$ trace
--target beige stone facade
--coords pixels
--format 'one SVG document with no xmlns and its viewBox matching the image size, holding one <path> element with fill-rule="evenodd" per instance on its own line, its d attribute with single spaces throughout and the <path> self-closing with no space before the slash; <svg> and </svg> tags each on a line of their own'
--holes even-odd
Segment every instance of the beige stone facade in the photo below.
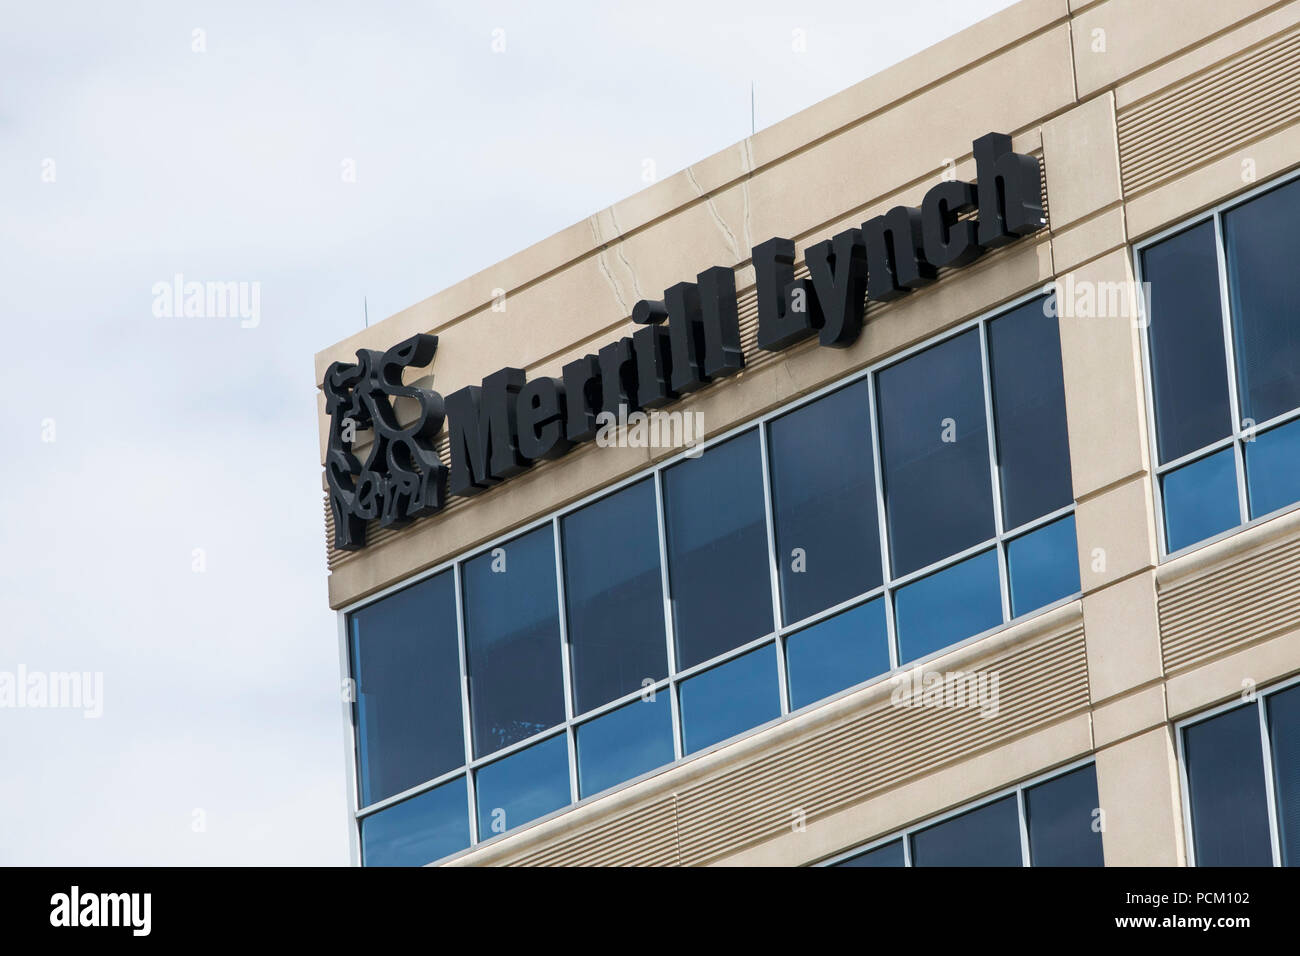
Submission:
<svg viewBox="0 0 1300 956">
<path fill-rule="evenodd" d="M 1300 0 L 1026 0 L 325 350 L 316 357 L 317 385 L 331 361 L 351 359 L 357 347 L 384 349 L 417 332 L 437 333 L 436 384 L 444 395 L 506 365 L 544 375 L 631 330 L 632 305 L 715 264 L 735 266 L 746 370 L 673 406 L 702 412 L 709 434 L 720 434 L 1055 280 L 1132 281 L 1133 244 L 1300 166 Z M 1261 687 L 1300 673 L 1300 510 L 1257 523 L 1172 560 L 1160 557 L 1140 329 L 1130 318 L 1062 318 L 1060 326 L 1082 589 L 1081 598 L 952 650 L 934 665 L 941 669 L 998 668 L 1003 702 L 996 718 L 890 708 L 887 682 L 851 693 L 461 854 L 455 864 L 809 864 L 1091 754 L 1095 757 L 1107 865 L 1184 865 L 1188 856 L 1173 723 L 1238 695 L 1247 680 Z M 914 205 L 954 162 L 960 179 L 975 179 L 970 142 L 988 131 L 1011 133 L 1015 150 L 1042 157 L 1050 226 L 894 303 L 870 305 L 863 334 L 848 350 L 805 343 L 775 354 L 758 351 L 751 247 L 774 235 L 793 237 L 799 250 L 899 203 Z M 645 469 L 661 452 L 586 445 L 399 531 L 371 530 L 367 549 L 329 553 L 330 606 L 340 609 Z M 807 826 L 791 828 L 792 812 L 802 812 Z"/>
</svg>

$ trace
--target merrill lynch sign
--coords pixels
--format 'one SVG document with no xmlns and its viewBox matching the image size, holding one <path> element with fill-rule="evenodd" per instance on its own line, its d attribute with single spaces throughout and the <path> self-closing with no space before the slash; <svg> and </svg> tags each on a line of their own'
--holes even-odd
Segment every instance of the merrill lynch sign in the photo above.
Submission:
<svg viewBox="0 0 1300 956">
<path fill-rule="evenodd" d="M 338 549 L 363 549 L 370 519 L 392 528 L 440 511 L 448 495 L 471 496 L 596 436 L 599 414 L 655 409 L 743 368 L 733 268 L 716 266 L 664 291 L 664 299 L 637 301 L 631 316 L 639 330 L 563 367 L 561 377 L 526 380 L 524 370 L 507 367 L 449 395 L 401 382 L 404 368 L 431 364 L 438 337 L 420 333 L 385 351 L 359 349 L 356 363 L 335 362 L 327 369 L 323 385 L 331 421 L 325 466 Z M 758 306 L 758 347 L 775 352 L 815 335 L 823 346 L 846 348 L 860 335 L 867 300 L 889 301 L 935 281 L 939 268 L 964 266 L 986 252 L 1044 228 L 1039 161 L 1011 151 L 1010 136 L 990 132 L 972 143 L 978 182 L 942 181 L 926 192 L 920 208 L 901 206 L 804 250 L 810 277 L 794 278 L 795 244 L 787 238 L 772 238 L 752 248 Z M 394 398 L 413 399 L 419 410 L 414 420 L 402 427 L 394 410 Z M 363 463 L 351 450 L 357 430 L 373 430 L 373 440 Z M 452 459 L 449 470 L 437 457 L 434 442 L 446 423 Z"/>
</svg>

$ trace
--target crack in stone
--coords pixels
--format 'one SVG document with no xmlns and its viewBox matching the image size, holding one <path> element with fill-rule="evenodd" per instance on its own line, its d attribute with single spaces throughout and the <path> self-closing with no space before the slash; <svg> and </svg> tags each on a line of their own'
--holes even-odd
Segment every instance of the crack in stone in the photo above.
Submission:
<svg viewBox="0 0 1300 956">
<path fill-rule="evenodd" d="M 606 260 L 606 250 L 602 249 L 597 255 L 598 268 L 609 284 L 618 302 L 621 309 L 625 315 L 631 315 L 621 288 L 611 271 Z M 596 224 L 596 216 L 587 218 L 595 243 L 600 244 L 600 237 Z"/>
<path fill-rule="evenodd" d="M 627 270 L 631 278 L 634 294 L 637 302 L 645 298 L 639 287 L 639 283 L 634 269 L 624 252 L 622 239 L 620 239 L 616 248 L 618 257 Z M 614 216 L 613 207 L 608 210 L 610 218 L 616 232 L 621 238 L 621 229 L 618 225 Z"/>
<path fill-rule="evenodd" d="M 697 193 L 705 199 L 706 205 L 711 215 L 722 231 L 736 261 L 740 260 L 741 256 L 735 236 L 721 217 L 711 197 L 705 195 L 694 175 L 692 168 L 688 166 L 685 170 L 689 180 Z"/>
</svg>

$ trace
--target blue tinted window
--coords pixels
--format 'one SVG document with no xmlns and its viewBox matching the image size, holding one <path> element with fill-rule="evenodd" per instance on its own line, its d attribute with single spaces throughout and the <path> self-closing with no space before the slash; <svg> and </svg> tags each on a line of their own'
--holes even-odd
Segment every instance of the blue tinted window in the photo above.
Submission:
<svg viewBox="0 0 1300 956">
<path fill-rule="evenodd" d="M 1011 529 L 1070 504 L 1073 498 L 1058 322 L 1056 316 L 1045 315 L 1045 298 L 1024 304 L 988 324 L 990 374 L 1005 528 Z"/>
<path fill-rule="evenodd" d="M 568 515 L 561 521 L 565 572 L 565 597 L 576 710 L 578 714 L 640 689 L 644 679 L 658 680 L 667 675 L 662 589 L 654 481 L 647 479 Z"/>
<path fill-rule="evenodd" d="M 780 708 L 774 645 L 768 644 L 683 682 L 680 687 L 680 706 L 686 754 L 697 751 L 739 734 L 779 716 Z"/>
<path fill-rule="evenodd" d="M 1101 832 L 1094 829 L 1098 801 L 1095 766 L 1091 764 L 1025 790 L 1024 794 L 1031 864 L 1035 866 L 1103 866 L 1103 859 Z"/>
<path fill-rule="evenodd" d="M 1069 515 L 1013 540 L 1007 546 L 1013 616 L 1019 616 L 1079 592 L 1080 582 L 1074 515 Z"/>
<path fill-rule="evenodd" d="M 421 866 L 468 847 L 470 839 L 465 779 L 461 777 L 363 818 L 361 822 L 362 863 L 366 866 Z"/>
<path fill-rule="evenodd" d="M 1149 331 L 1155 412 L 1160 462 L 1172 461 L 1230 434 L 1231 424 L 1218 266 L 1213 222 L 1205 222 L 1146 249 L 1141 253 L 1144 280 L 1151 284 Z"/>
<path fill-rule="evenodd" d="M 706 450 L 699 459 L 687 459 L 662 473 L 668 560 L 679 669 L 685 668 L 717 656 L 772 630 L 773 622 L 760 447 L 756 430 Z"/>
<path fill-rule="evenodd" d="M 672 721 L 669 689 L 655 694 L 655 700 L 638 700 L 581 725 L 577 728 L 577 751 L 580 794 L 585 797 L 617 785 L 673 761 Z"/>
<path fill-rule="evenodd" d="M 905 863 L 903 844 L 902 840 L 898 839 L 832 865 L 838 867 L 904 867 Z"/>
<path fill-rule="evenodd" d="M 868 384 L 865 380 L 835 392 L 771 422 L 769 444 L 775 532 L 784 621 L 793 623 L 880 585 L 879 527 L 871 446 Z"/>
<path fill-rule="evenodd" d="M 900 664 L 912 661 L 998 625 L 1003 621 L 998 563 L 995 551 L 989 550 L 906 586 L 896 591 L 895 604 Z"/>
<path fill-rule="evenodd" d="M 1276 792 L 1276 807 L 1283 866 L 1300 866 L 1300 686 L 1270 696 L 1266 704 L 1273 763 L 1273 775 Z"/>
<path fill-rule="evenodd" d="M 964 813 L 943 822 L 919 831 L 912 836 L 912 866 L 1022 866 L 1017 798 L 1013 795 Z"/>
<path fill-rule="evenodd" d="M 1246 477 L 1251 518 L 1256 518 L 1300 501 L 1300 419 L 1257 435 L 1254 441 L 1245 443 Z"/>
<path fill-rule="evenodd" d="M 880 445 L 893 575 L 900 576 L 950 556 L 994 535 L 994 523 L 978 329 L 972 330 L 878 372 Z"/>
<path fill-rule="evenodd" d="M 479 840 L 485 840 L 568 805 L 570 801 L 568 750 L 566 735 L 562 733 L 518 751 L 477 771 L 475 780 L 478 809 Z"/>
<path fill-rule="evenodd" d="M 792 709 L 797 709 L 891 670 L 884 598 L 877 598 L 790 635 L 787 639 L 787 671 Z"/>
<path fill-rule="evenodd" d="M 362 806 L 374 803 L 452 770 L 465 762 L 454 585 L 452 573 L 443 573 L 386 597 L 350 615 L 353 677 L 356 682 L 357 739 Z"/>
<path fill-rule="evenodd" d="M 1296 251 L 1295 224 L 1300 217 L 1300 182 L 1289 183 L 1224 213 L 1223 227 L 1234 332 L 1241 415 L 1259 424 L 1300 405 L 1300 325 L 1295 320 L 1300 311 L 1300 275 L 1295 266 Z"/>
<path fill-rule="evenodd" d="M 1272 859 L 1258 711 L 1256 705 L 1244 705 L 1213 718 L 1191 725 L 1184 730 L 1184 751 L 1186 763 L 1196 864 L 1200 866 L 1270 866 Z"/>
<path fill-rule="evenodd" d="M 1234 448 L 1229 447 L 1167 474 L 1162 479 L 1163 500 L 1167 550 L 1172 553 L 1240 524 Z"/>
<path fill-rule="evenodd" d="M 474 750 L 480 757 L 564 721 L 561 645 L 559 628 L 552 528 L 545 526 L 468 561 L 463 566 L 465 624 Z"/>
</svg>

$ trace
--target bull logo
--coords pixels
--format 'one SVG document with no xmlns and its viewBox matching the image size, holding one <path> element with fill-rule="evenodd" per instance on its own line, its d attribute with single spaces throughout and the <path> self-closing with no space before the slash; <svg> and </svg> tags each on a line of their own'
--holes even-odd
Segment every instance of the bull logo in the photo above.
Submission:
<svg viewBox="0 0 1300 956">
<path fill-rule="evenodd" d="M 418 518 L 438 512 L 445 503 L 447 470 L 437 455 L 433 440 L 443 427 L 445 412 L 442 396 L 434 390 L 402 384 L 403 368 L 429 366 L 437 348 L 437 335 L 418 334 L 385 351 L 358 349 L 356 363 L 334 362 L 327 370 L 323 384 L 330 427 L 325 467 L 335 530 L 335 548 L 354 552 L 365 547 L 367 521 L 378 519 L 381 527 L 401 527 Z M 358 433 L 368 431 L 373 435 L 363 464 L 353 452 Z M 417 412 L 404 428 L 399 421 L 398 408 L 411 404 Z"/>
</svg>

